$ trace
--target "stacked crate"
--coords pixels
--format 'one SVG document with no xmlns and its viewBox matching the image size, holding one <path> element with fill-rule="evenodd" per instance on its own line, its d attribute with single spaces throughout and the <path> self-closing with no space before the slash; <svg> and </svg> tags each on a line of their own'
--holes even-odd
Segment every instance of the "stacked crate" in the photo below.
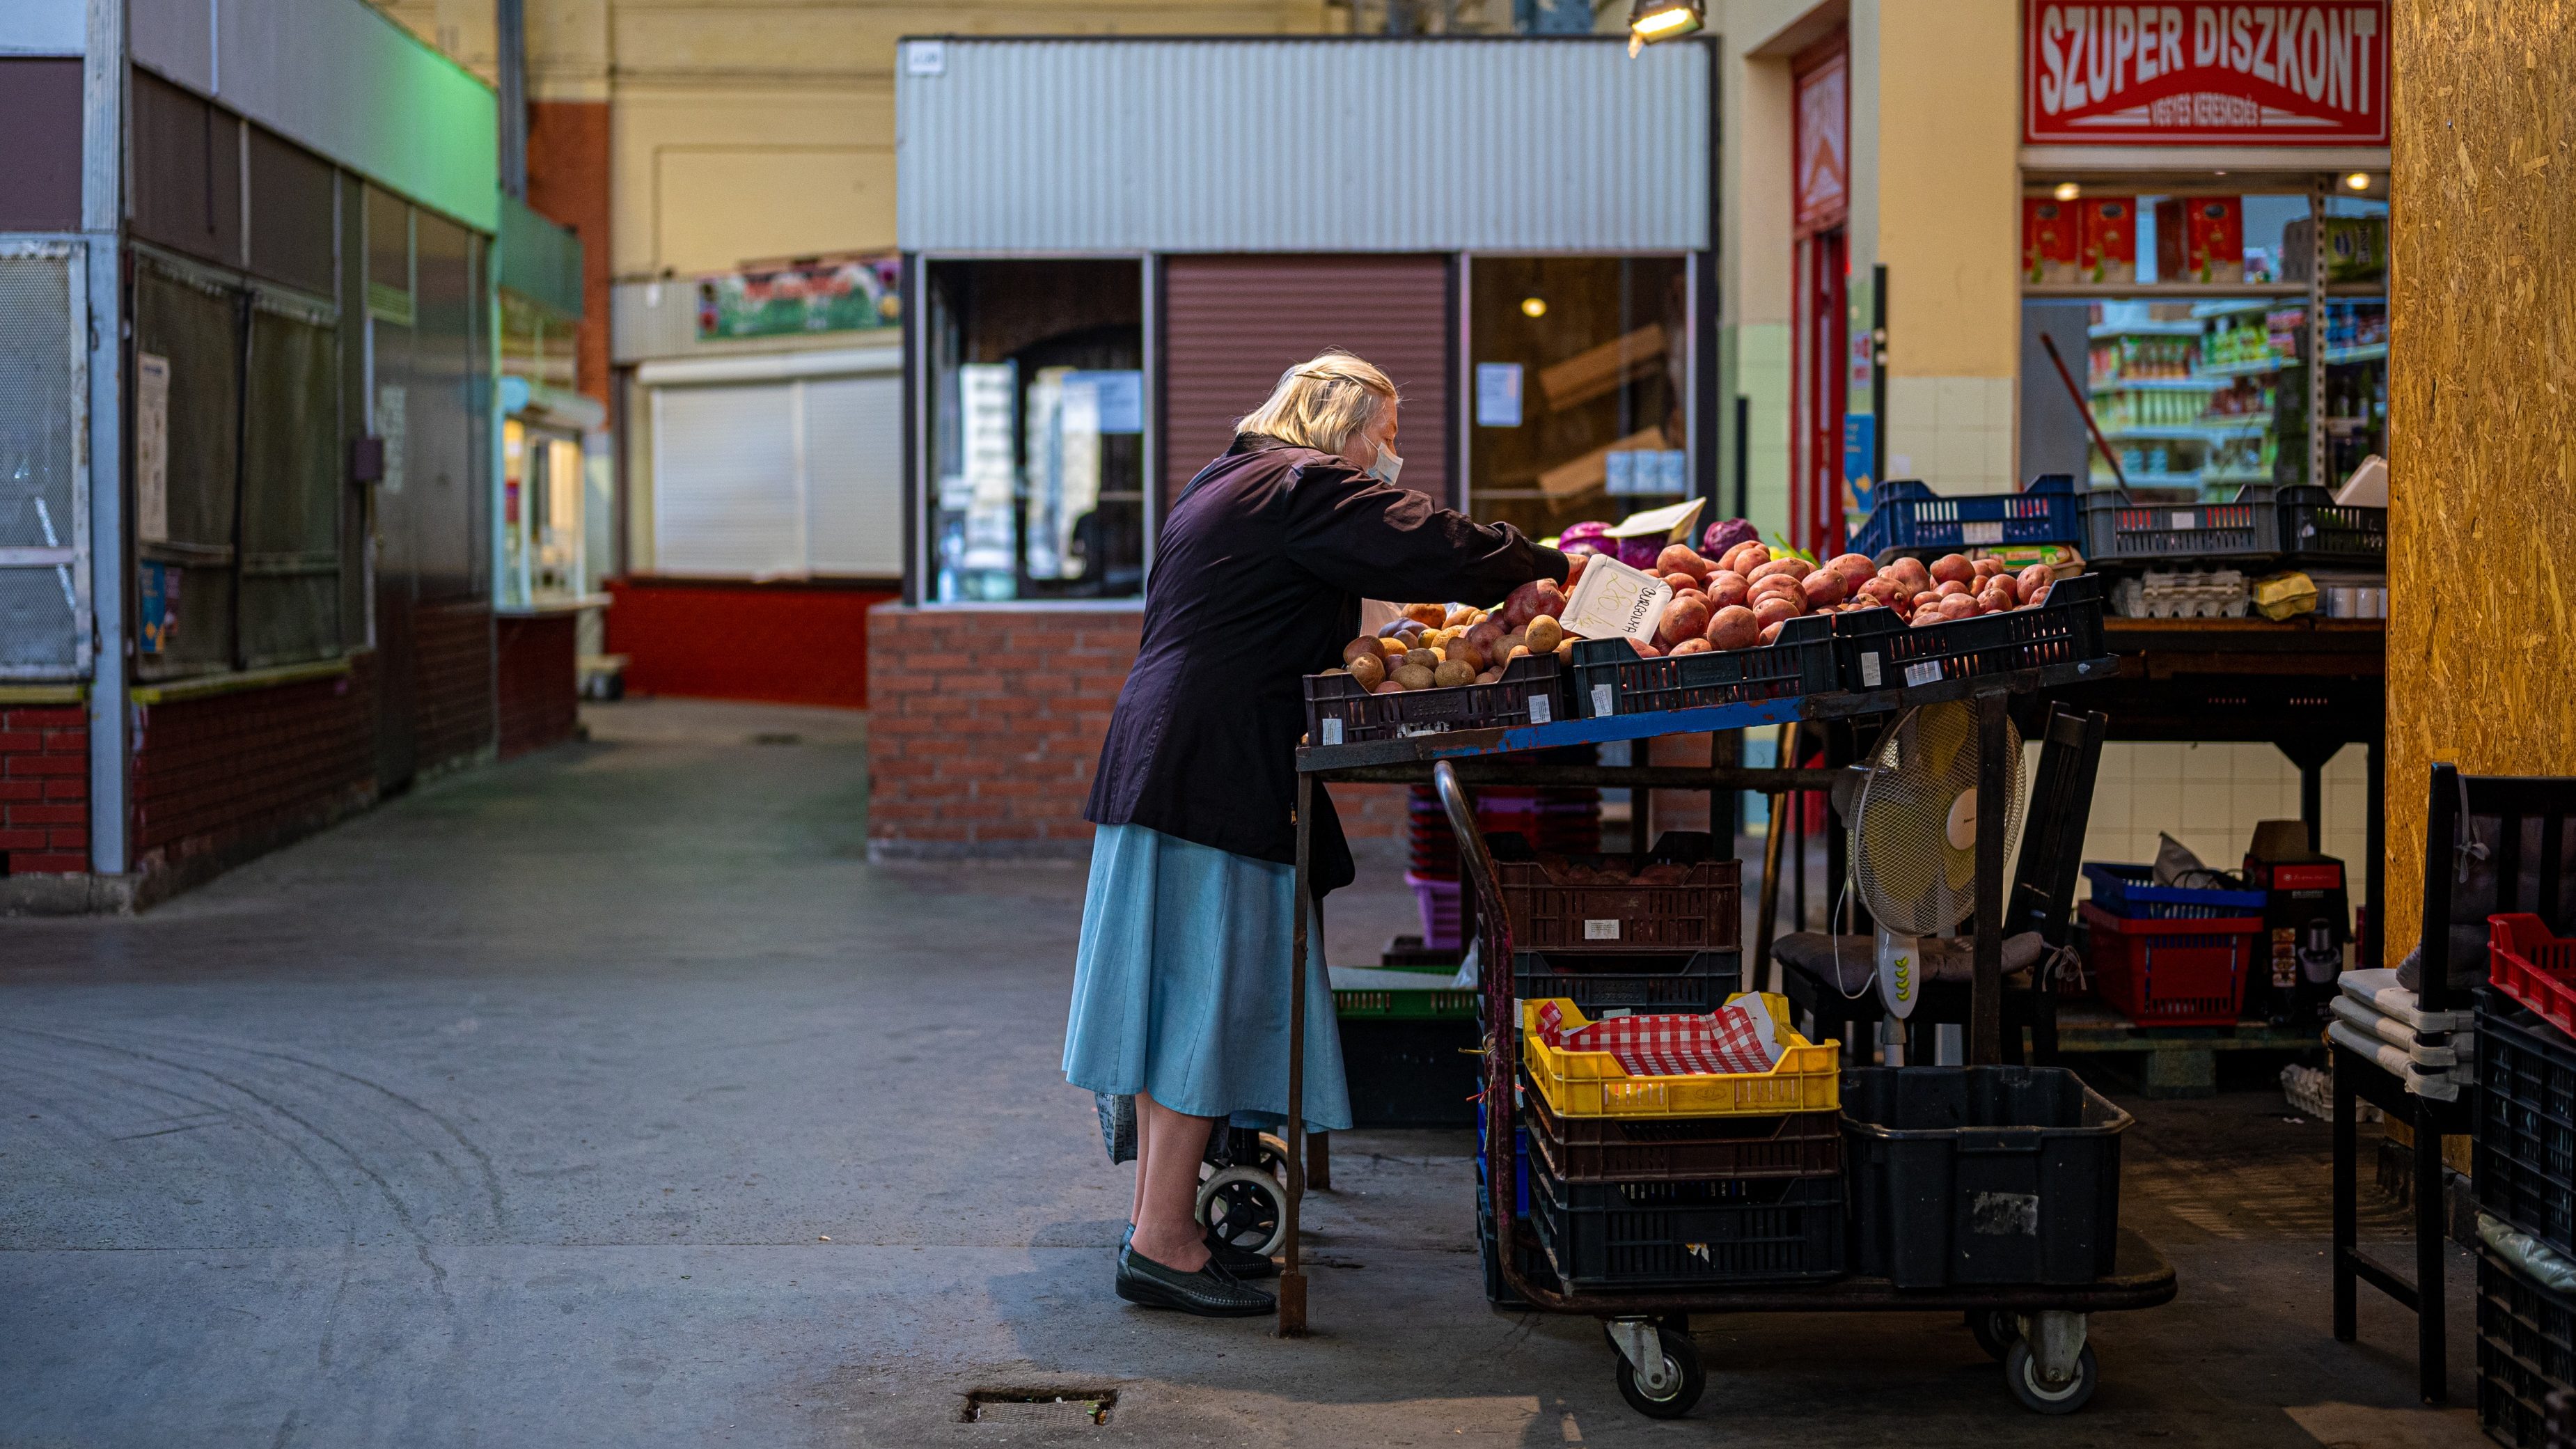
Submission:
<svg viewBox="0 0 2576 1449">
<path fill-rule="evenodd" d="M 1600 791 L 1589 787 L 1524 787 L 1480 789 L 1476 802 L 1479 827 L 1485 832 L 1517 835 L 1536 853 L 1594 852 L 1600 848 Z M 1430 951 L 1455 953 L 1463 949 L 1458 842 L 1435 793 L 1426 785 L 1412 788 L 1407 828 L 1408 856 L 1407 885 L 1415 891 L 1421 915 L 1423 948 Z M 1589 764 L 1589 746 L 1575 751 Z"/>
<path fill-rule="evenodd" d="M 2476 991 L 2477 1110 L 2473 1125 L 2472 1183 L 2479 1203 L 2480 1252 L 2477 1311 L 2480 1421 L 2492 1438 L 2521 1449 L 2553 1444 L 2551 1399 L 2576 1391 L 2576 1035 L 2576 940 L 2557 938 L 2534 915 L 2491 916 L 2490 985 Z"/>
<path fill-rule="evenodd" d="M 2156 886 L 2151 867 L 2088 863 L 2082 868 L 2093 892 L 2079 913 L 2086 930 L 2086 960 L 2102 1000 L 2140 1026 L 2218 1026 L 2235 1024 L 2243 1011 L 2248 977 L 2264 935 L 2265 891 Z"/>
<path fill-rule="evenodd" d="M 1538 852 L 1509 834 L 1487 834 L 1498 899 L 1484 907 L 1487 962 L 1508 962 L 1518 997 L 1564 998 L 1595 1012 L 1606 1009 L 1702 1013 L 1713 1010 L 1737 990 L 1741 972 L 1740 862 L 1717 856 L 1708 833 L 1667 831 L 1650 852 L 1619 854 Z"/>
<path fill-rule="evenodd" d="M 1523 1070 L 1515 1099 L 1527 1146 L 1527 1209 L 1553 1277 L 1575 1289 L 1675 1287 L 1830 1279 L 1844 1273 L 1846 1248 L 1836 1044 L 1810 1044 L 1789 1028 L 1785 998 L 1760 994 L 1738 998 L 1736 1005 L 1767 1013 L 1785 1050 L 1767 1072 L 1672 1071 L 1673 1056 L 1658 1048 L 1586 1050 L 1591 1023 L 1572 1001 L 1523 1001 Z M 1688 1039 L 1682 1018 L 1659 1016 L 1637 1037 Z"/>
</svg>

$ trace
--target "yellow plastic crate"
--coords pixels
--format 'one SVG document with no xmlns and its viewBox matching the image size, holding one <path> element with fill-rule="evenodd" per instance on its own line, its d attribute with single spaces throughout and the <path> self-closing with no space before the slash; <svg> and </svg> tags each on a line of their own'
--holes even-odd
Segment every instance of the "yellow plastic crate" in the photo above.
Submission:
<svg viewBox="0 0 2576 1449">
<path fill-rule="evenodd" d="M 1790 1028 L 1787 998 L 1773 993 L 1738 993 L 1729 1003 L 1754 995 L 1772 1017 L 1787 1048 L 1770 1073 L 1632 1077 L 1612 1053 L 1563 1050 L 1549 1045 L 1536 1027 L 1542 1000 L 1524 1000 L 1523 1050 L 1528 1072 L 1551 1110 L 1562 1117 L 1681 1118 L 1839 1110 L 1839 1042 L 1811 1043 Z M 1563 1031 L 1570 1032 L 1590 1023 L 1573 1001 L 1558 999 Z"/>
</svg>

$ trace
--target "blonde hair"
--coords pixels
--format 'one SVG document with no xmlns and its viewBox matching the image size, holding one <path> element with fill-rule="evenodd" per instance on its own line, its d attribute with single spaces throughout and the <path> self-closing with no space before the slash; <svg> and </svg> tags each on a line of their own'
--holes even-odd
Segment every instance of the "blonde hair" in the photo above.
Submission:
<svg viewBox="0 0 2576 1449">
<path fill-rule="evenodd" d="M 1351 439 L 1373 424 L 1384 408 L 1401 400 L 1397 388 L 1381 369 L 1339 348 L 1330 350 L 1283 373 L 1266 402 L 1236 423 L 1238 433 L 1257 433 L 1334 454 L 1342 453 Z"/>
</svg>

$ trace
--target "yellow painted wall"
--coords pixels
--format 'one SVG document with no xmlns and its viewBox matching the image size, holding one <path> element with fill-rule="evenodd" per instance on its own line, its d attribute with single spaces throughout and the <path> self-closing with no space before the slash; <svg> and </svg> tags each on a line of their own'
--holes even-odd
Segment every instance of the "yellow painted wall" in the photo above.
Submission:
<svg viewBox="0 0 2576 1449">
<path fill-rule="evenodd" d="M 2019 0 L 1942 0 L 1939 4 L 1885 3 L 1878 6 L 1878 101 L 1876 110 L 1877 260 L 1890 269 L 1890 367 L 1893 377 L 2009 377 L 2016 373 L 2019 335 L 2016 267 L 2019 219 L 2017 73 Z"/>
<path fill-rule="evenodd" d="M 2387 936 L 2393 956 L 2418 936 L 2428 766 L 2445 760 L 2473 773 L 2576 776 L 2576 372 L 2576 103 L 2565 83 L 2576 70 L 2576 10 L 2557 0 L 2397 0 L 2392 7 L 2392 158 L 2391 515 L 2387 794 Z"/>
</svg>

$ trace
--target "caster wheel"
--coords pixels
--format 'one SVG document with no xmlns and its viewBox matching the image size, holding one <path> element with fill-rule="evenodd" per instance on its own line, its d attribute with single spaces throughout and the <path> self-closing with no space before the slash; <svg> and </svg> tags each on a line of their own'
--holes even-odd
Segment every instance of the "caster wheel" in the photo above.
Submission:
<svg viewBox="0 0 2576 1449">
<path fill-rule="evenodd" d="M 1285 1236 L 1285 1190 L 1268 1172 L 1252 1166 L 1235 1166 L 1220 1170 L 1200 1185 L 1196 1217 L 1228 1244 L 1266 1257 L 1278 1249 Z"/>
<path fill-rule="evenodd" d="M 1705 1388 L 1705 1372 L 1694 1343 L 1685 1335 L 1664 1327 L 1656 1335 L 1673 1380 L 1661 1397 L 1649 1396 L 1624 1356 L 1615 1358 L 1616 1381 L 1620 1394 L 1633 1409 L 1653 1419 L 1677 1419 L 1687 1414 L 1700 1398 Z"/>
<path fill-rule="evenodd" d="M 2004 1372 L 2010 1389 L 2023 1406 L 2035 1412 L 2052 1415 L 2070 1414 L 2081 1408 L 2090 1398 L 2098 1384 L 2098 1368 L 2094 1351 L 2089 1344 L 2080 1351 L 2072 1378 L 2063 1384 L 2051 1386 L 2041 1378 L 2035 1354 L 2027 1341 L 2016 1339 L 2004 1357 Z"/>
<path fill-rule="evenodd" d="M 2021 1339 L 2019 1316 L 2003 1310 L 1972 1310 L 1965 1314 L 1966 1323 L 1979 1347 L 2000 1363 L 2005 1359 L 2012 1345 Z"/>
</svg>

